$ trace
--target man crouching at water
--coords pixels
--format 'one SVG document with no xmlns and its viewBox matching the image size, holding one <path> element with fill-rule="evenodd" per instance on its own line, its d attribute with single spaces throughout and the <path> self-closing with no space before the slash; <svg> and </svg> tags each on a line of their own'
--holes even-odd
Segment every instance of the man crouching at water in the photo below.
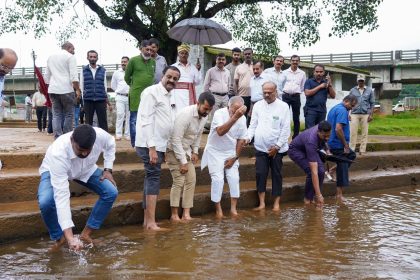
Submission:
<svg viewBox="0 0 420 280">
<path fill-rule="evenodd" d="M 317 150 L 326 149 L 326 145 L 331 133 L 331 125 L 327 121 L 323 121 L 318 124 L 306 130 L 293 139 L 289 146 L 288 154 L 291 159 L 306 173 L 305 194 L 304 200 L 305 204 L 311 203 L 315 200 L 318 207 L 322 207 L 324 200 L 321 192 L 321 188 L 324 180 L 324 174 L 325 172 L 324 165 Z"/>
<path fill-rule="evenodd" d="M 38 200 L 42 217 L 48 229 L 51 239 L 57 242 L 53 247 L 60 247 L 66 240 L 71 250 L 80 250 L 84 245 L 79 239 L 74 237 L 72 229 L 74 225 L 71 214 L 69 180 L 73 180 L 86 187 L 100 196 L 94 207 L 85 227 L 80 235 L 80 239 L 88 243 L 92 243 L 91 235 L 93 231 L 99 229 L 110 210 L 118 194 L 115 182 L 112 175 L 112 169 L 115 158 L 115 142 L 113 137 L 102 129 L 93 127 L 87 124 L 78 126 L 73 132 L 66 133 L 55 140 L 49 147 L 39 170 L 41 177 L 38 192 Z M 96 164 L 102 151 L 104 160 L 104 170 L 100 169 Z"/>
</svg>

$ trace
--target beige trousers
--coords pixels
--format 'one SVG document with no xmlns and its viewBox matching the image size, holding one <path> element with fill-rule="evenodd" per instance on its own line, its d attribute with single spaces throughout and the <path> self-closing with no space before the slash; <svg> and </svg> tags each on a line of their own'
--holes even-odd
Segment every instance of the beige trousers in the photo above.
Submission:
<svg viewBox="0 0 420 280">
<path fill-rule="evenodd" d="M 196 174 L 194 165 L 190 160 L 188 163 L 188 172 L 185 174 L 181 174 L 179 170 L 180 162 L 177 160 L 173 151 L 168 149 L 166 155 L 166 162 L 168 166 L 172 176 L 173 182 L 170 193 L 170 207 L 179 207 L 181 196 L 182 198 L 182 208 L 192 208 L 193 206 L 194 194 L 196 182 Z"/>
<path fill-rule="evenodd" d="M 359 152 L 364 153 L 366 152 L 366 149 L 368 137 L 368 120 L 369 114 L 351 114 L 350 131 L 350 148 L 354 151 L 356 146 L 358 134 L 358 130 L 360 124 L 361 127 L 361 136 Z"/>
</svg>

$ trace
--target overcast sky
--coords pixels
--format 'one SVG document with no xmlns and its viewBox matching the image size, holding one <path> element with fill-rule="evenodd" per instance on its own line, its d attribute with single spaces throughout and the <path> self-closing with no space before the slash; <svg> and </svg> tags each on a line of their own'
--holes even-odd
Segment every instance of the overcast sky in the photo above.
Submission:
<svg viewBox="0 0 420 280">
<path fill-rule="evenodd" d="M 363 32 L 355 36 L 347 36 L 343 38 L 329 37 L 330 24 L 324 20 L 320 28 L 321 41 L 310 47 L 303 47 L 298 50 L 291 48 L 287 34 L 280 34 L 280 45 L 283 55 L 300 54 L 300 55 L 358 52 L 420 49 L 420 26 L 419 22 L 420 0 L 385 0 L 378 9 L 379 27 L 376 31 L 369 33 Z M 91 49 L 99 51 L 99 63 L 105 64 L 118 63 L 122 55 L 132 56 L 137 55 L 138 51 L 135 47 L 131 36 L 121 31 L 100 29 L 92 32 L 90 38 L 82 39 L 76 37 L 69 40 L 75 45 L 78 64 L 86 64 L 86 52 Z M 13 48 L 18 54 L 19 60 L 17 67 L 26 67 L 32 65 L 31 52 L 33 48 L 37 55 L 37 65 L 44 66 L 49 55 L 59 49 L 57 40 L 52 34 L 36 41 L 31 35 L 13 34 L 0 36 L 0 46 Z M 225 45 L 230 48 L 238 44 L 234 42 L 230 42 Z"/>
</svg>

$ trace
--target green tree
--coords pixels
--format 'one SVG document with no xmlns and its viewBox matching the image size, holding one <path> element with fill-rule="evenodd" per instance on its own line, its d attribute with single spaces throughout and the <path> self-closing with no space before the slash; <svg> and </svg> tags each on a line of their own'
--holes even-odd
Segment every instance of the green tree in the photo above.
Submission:
<svg viewBox="0 0 420 280">
<path fill-rule="evenodd" d="M 4 6 L 0 8 L 0 34 L 19 31 L 33 32 L 38 39 L 51 30 L 50 26 L 60 26 L 57 36 L 61 42 L 75 34 L 86 34 L 91 30 L 101 24 L 107 28 L 126 31 L 137 40 L 147 39 L 153 37 L 159 39 L 162 45 L 160 50 L 171 62 L 176 56 L 176 48 L 177 42 L 169 38 L 166 32 L 177 23 L 184 19 L 192 17 L 214 18 L 229 28 L 232 32 L 235 40 L 244 41 L 247 46 L 251 46 L 259 53 L 266 55 L 278 54 L 280 50 L 279 42 L 277 36 L 278 32 L 288 32 L 294 47 L 313 44 L 320 39 L 318 28 L 324 16 L 329 16 L 334 23 L 329 36 L 342 36 L 346 34 L 355 34 L 364 29 L 371 31 L 377 28 L 377 20 L 376 9 L 383 0 L 281 0 L 273 1 L 251 0 L 220 0 L 216 1 L 204 0 L 34 0 L 5 0 Z"/>
</svg>

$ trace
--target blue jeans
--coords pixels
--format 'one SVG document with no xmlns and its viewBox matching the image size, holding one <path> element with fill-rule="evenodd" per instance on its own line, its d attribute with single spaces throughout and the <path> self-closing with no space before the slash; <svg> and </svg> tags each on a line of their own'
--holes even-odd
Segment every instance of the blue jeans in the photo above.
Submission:
<svg viewBox="0 0 420 280">
<path fill-rule="evenodd" d="M 135 147 L 136 128 L 137 114 L 139 112 L 135 111 L 130 111 L 130 117 L 129 121 L 130 131 L 130 135 L 131 143 L 132 147 Z"/>
<path fill-rule="evenodd" d="M 320 122 L 325 120 L 326 116 L 326 112 L 320 112 L 309 109 L 308 110 L 305 106 L 304 110 L 305 124 L 305 129 L 311 128 L 312 127 L 320 123 Z"/>
<path fill-rule="evenodd" d="M 103 171 L 98 168 L 92 175 L 86 183 L 76 180 L 76 182 L 88 188 L 100 196 L 98 200 L 93 208 L 91 213 L 87 222 L 87 226 L 92 229 L 99 229 L 110 210 L 118 194 L 118 190 L 110 181 L 106 179 L 101 182 L 100 181 Z M 49 171 L 48 171 L 41 174 L 41 179 L 38 191 L 38 201 L 42 217 L 47 227 L 52 240 L 58 240 L 64 235 L 58 221 L 57 212 L 54 198 L 54 194 Z"/>
<path fill-rule="evenodd" d="M 136 151 L 137 155 L 141 158 L 144 164 L 145 174 L 144 184 L 143 191 L 144 195 L 143 204 L 143 208 L 146 209 L 146 195 L 159 195 L 160 185 L 161 165 L 164 159 L 164 153 L 157 151 L 158 159 L 157 163 L 155 165 L 151 165 L 149 155 L 149 149 L 144 147 L 136 147 Z"/>
<path fill-rule="evenodd" d="M 79 124 L 80 110 L 80 106 L 75 106 L 74 109 L 74 127 L 76 128 Z"/>
<path fill-rule="evenodd" d="M 74 91 L 70 93 L 62 94 L 58 94 L 50 93 L 50 97 L 52 104 L 53 121 L 52 126 L 53 124 L 53 130 L 55 138 L 57 138 L 62 135 L 73 130 L 75 95 Z"/>
</svg>

